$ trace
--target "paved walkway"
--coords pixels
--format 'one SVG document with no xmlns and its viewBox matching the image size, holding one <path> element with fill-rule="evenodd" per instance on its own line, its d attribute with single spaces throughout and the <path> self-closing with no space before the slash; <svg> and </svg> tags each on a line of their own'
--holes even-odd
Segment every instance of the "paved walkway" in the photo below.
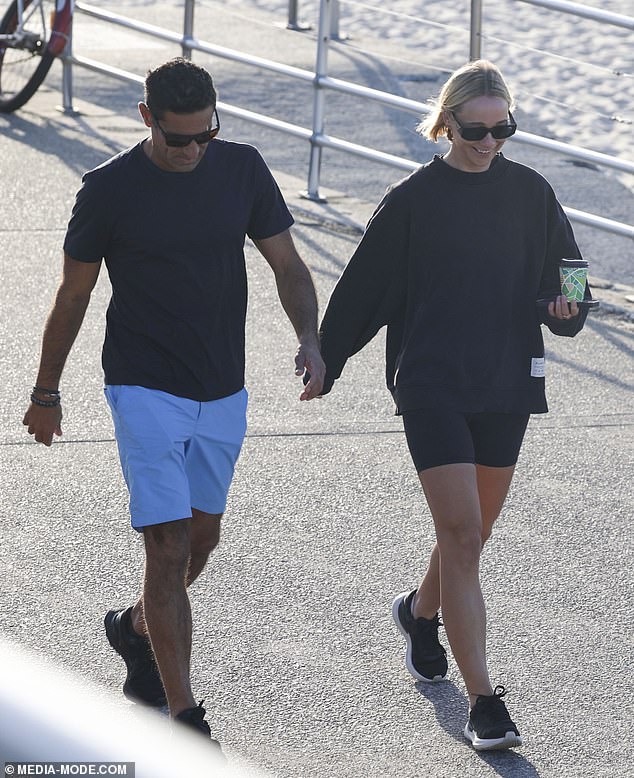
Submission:
<svg viewBox="0 0 634 778">
<path fill-rule="evenodd" d="M 301 405 L 293 367 L 294 338 L 280 310 L 269 268 L 250 245 L 247 249 L 251 296 L 248 330 L 249 431 L 230 500 L 221 547 L 192 595 L 196 625 L 193 669 L 197 694 L 206 698 L 215 730 L 234 761 L 264 768 L 280 778 L 378 775 L 387 777 L 620 778 L 631 774 L 633 604 L 631 581 L 634 435 L 632 407 L 634 326 L 625 288 L 598 292 L 607 303 L 574 342 L 547 336 L 550 414 L 532 419 L 508 505 L 482 563 L 488 605 L 492 675 L 509 688 L 509 705 L 527 743 L 514 754 L 475 755 L 461 735 L 468 703 L 453 660 L 447 684 L 417 688 L 403 667 L 404 643 L 389 619 L 392 595 L 415 585 L 433 540 L 431 525 L 382 376 L 382 336 L 353 361 L 329 398 Z M 78 87 L 79 118 L 58 113 L 55 75 L 22 113 L 0 118 L 0 146 L 4 192 L 0 241 L 3 372 L 0 399 L 4 436 L 0 451 L 3 541 L 0 547 L 0 635 L 41 653 L 116 695 L 122 682 L 121 666 L 103 638 L 101 620 L 107 608 L 128 603 L 137 591 L 142 562 L 140 540 L 127 526 L 126 497 L 101 387 L 99 356 L 108 286 L 102 277 L 64 377 L 65 437 L 47 451 L 30 443 L 20 423 L 37 362 L 42 327 L 58 277 L 64 228 L 81 173 L 143 135 L 132 106 L 138 97 L 132 88 L 91 76 L 91 94 Z M 343 178 L 332 183 L 328 205 L 317 206 L 296 197 L 305 182 L 284 136 L 264 133 L 261 148 L 270 159 L 297 218 L 296 239 L 314 274 L 322 306 L 358 239 L 358 229 L 371 213 L 373 199 L 346 195 Z M 128 51 L 125 66 L 142 73 L 145 50 Z M 355 175 L 370 189 L 374 170 L 357 161 Z M 134 712 L 122 699 L 120 712 L 133 722 Z M 219 81 L 238 77 L 222 66 Z M 262 109 L 273 97 L 261 94 Z"/>
</svg>

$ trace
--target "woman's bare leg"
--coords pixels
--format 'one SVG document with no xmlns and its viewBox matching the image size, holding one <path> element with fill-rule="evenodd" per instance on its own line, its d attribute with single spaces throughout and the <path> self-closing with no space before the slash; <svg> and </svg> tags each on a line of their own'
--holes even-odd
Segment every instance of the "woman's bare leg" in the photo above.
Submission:
<svg viewBox="0 0 634 778">
<path fill-rule="evenodd" d="M 479 560 L 483 543 L 489 535 L 492 525 L 499 514 L 511 480 L 514 468 L 486 468 L 469 464 L 455 464 L 428 469 L 420 473 L 420 478 L 434 521 L 437 539 L 428 570 L 415 601 L 414 615 L 430 618 L 441 605 L 446 632 L 455 658 L 465 681 L 472 705 L 478 695 L 488 695 L 492 693 L 486 662 L 486 613 L 479 580 Z"/>
<path fill-rule="evenodd" d="M 482 521 L 482 545 L 486 542 L 490 536 L 494 524 L 500 514 L 509 489 L 514 472 L 515 466 L 499 468 L 476 465 L 476 473 Z M 431 553 L 427 571 L 414 599 L 413 608 L 413 614 L 416 618 L 423 617 L 430 620 L 440 608 L 440 561 L 437 543 Z"/>
</svg>

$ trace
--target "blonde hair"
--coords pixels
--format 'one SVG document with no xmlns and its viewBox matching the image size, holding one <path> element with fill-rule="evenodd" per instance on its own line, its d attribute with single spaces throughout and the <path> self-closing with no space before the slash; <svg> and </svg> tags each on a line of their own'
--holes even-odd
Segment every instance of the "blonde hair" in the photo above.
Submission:
<svg viewBox="0 0 634 778">
<path fill-rule="evenodd" d="M 513 97 L 499 69 L 492 62 L 485 60 L 476 60 L 465 65 L 454 72 L 444 84 L 437 98 L 433 102 L 433 111 L 416 127 L 419 133 L 430 140 L 437 141 L 440 136 L 447 136 L 449 129 L 444 120 L 444 112 L 457 112 L 469 100 L 477 97 L 486 96 L 498 97 L 504 99 L 511 110 L 514 104 Z"/>
</svg>

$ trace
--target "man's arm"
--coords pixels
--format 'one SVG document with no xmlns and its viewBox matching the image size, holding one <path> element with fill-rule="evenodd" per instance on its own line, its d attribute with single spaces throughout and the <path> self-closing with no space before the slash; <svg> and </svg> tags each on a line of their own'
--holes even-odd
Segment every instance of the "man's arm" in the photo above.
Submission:
<svg viewBox="0 0 634 778">
<path fill-rule="evenodd" d="M 50 391 L 57 391 L 64 365 L 81 326 L 91 295 L 99 274 L 101 262 L 85 263 L 77 261 L 65 254 L 62 279 L 44 329 L 40 364 L 35 386 Z M 61 424 L 62 414 L 61 405 L 50 407 L 41 406 L 33 403 L 29 405 L 22 423 L 28 427 L 28 433 L 34 436 L 36 441 L 50 447 L 54 435 L 62 435 Z M 35 389 L 34 395 L 43 401 L 51 398 Z"/>
<path fill-rule="evenodd" d="M 325 367 L 320 354 L 317 330 L 317 300 L 314 285 L 309 271 L 296 250 L 289 229 L 272 237 L 254 241 L 257 247 L 274 271 L 279 296 L 283 307 L 296 332 L 299 343 L 299 347 L 295 357 L 296 375 L 301 376 L 307 371 L 311 376 L 300 396 L 300 400 L 309 400 L 321 394 L 325 371 Z"/>
</svg>

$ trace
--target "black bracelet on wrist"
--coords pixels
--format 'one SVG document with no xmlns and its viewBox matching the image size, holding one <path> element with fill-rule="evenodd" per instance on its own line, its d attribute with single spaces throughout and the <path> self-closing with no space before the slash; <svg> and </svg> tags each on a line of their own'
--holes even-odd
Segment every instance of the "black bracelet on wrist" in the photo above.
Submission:
<svg viewBox="0 0 634 778">
<path fill-rule="evenodd" d="M 51 408 L 59 406 L 61 403 L 61 398 L 58 394 L 54 400 L 48 401 L 44 401 L 36 397 L 36 395 L 32 392 L 30 399 L 32 403 L 40 407 Z"/>
<path fill-rule="evenodd" d="M 58 389 L 49 389 L 35 385 L 32 389 L 33 393 L 37 392 L 53 397 L 59 397 L 60 393 Z"/>
</svg>

